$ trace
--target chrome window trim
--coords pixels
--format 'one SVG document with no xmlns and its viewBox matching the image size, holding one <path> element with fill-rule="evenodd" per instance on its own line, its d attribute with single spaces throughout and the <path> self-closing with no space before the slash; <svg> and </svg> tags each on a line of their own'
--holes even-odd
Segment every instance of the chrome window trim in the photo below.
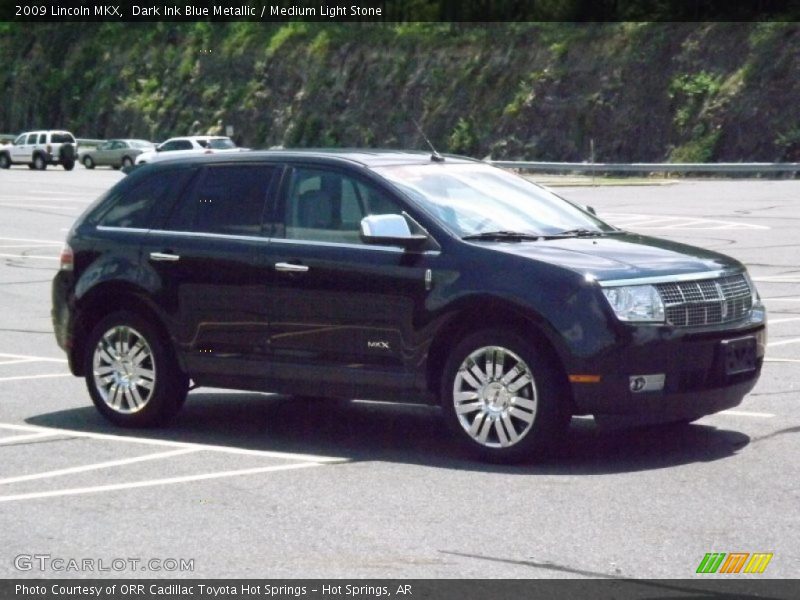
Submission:
<svg viewBox="0 0 800 600">
<path fill-rule="evenodd" d="M 400 253 L 407 252 L 402 248 L 390 246 L 344 243 L 268 237 L 225 234 L 201 232 L 191 232 L 167 230 L 103 226 L 97 225 L 97 229 L 103 231 L 116 231 L 130 233 L 146 233 L 158 235 L 175 235 L 185 237 L 191 237 L 225 239 L 274 243 L 298 244 L 314 246 L 358 249 Z M 429 250 L 420 253 L 424 255 L 440 255 L 440 250 Z"/>
<path fill-rule="evenodd" d="M 745 273 L 739 269 L 722 270 L 671 275 L 624 279 L 596 281 L 602 287 L 612 287 L 655 284 L 666 283 L 673 283 L 721 278 Z"/>
<path fill-rule="evenodd" d="M 146 233 L 151 230 L 144 228 L 139 228 L 121 227 L 113 226 L 97 225 L 96 228 L 99 231 L 129 232 L 132 233 Z"/>
<path fill-rule="evenodd" d="M 97 229 L 103 231 L 116 231 L 134 233 L 146 233 L 158 235 L 173 235 L 185 237 L 216 238 L 251 241 L 268 242 L 270 238 L 263 236 L 250 236 L 227 234 L 200 232 L 192 232 L 152 229 L 130 228 L 124 227 L 102 226 L 97 226 Z"/>
<path fill-rule="evenodd" d="M 271 238 L 272 243 L 301 244 L 306 245 L 326 247 L 345 248 L 383 251 L 397 253 L 406 253 L 407 251 L 400 247 L 369 244 L 358 244 L 339 242 L 333 242 L 313 240 L 294 239 L 282 238 Z M 418 254 L 429 255 L 439 255 L 441 251 L 435 250 L 428 250 Z"/>
</svg>

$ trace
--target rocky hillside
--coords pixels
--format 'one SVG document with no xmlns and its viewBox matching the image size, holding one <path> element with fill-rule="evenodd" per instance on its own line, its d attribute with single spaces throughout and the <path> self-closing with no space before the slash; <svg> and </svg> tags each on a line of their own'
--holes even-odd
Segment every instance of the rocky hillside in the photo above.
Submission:
<svg viewBox="0 0 800 600">
<path fill-rule="evenodd" d="M 600 24 L 532 23 L 480 25 L 435 23 L 402 25 L 301 23 L 22 24 L 0 23 L 0 131 L 11 133 L 38 127 L 65 127 L 82 137 L 130 136 L 160 140 L 173 135 L 206 132 L 220 125 L 233 125 L 235 137 L 246 146 L 355 146 L 421 148 L 424 144 L 412 121 L 418 120 L 437 148 L 483 157 L 587 161 L 592 139 L 597 161 L 753 161 L 800 160 L 800 25 L 793 23 L 621 23 Z"/>
</svg>

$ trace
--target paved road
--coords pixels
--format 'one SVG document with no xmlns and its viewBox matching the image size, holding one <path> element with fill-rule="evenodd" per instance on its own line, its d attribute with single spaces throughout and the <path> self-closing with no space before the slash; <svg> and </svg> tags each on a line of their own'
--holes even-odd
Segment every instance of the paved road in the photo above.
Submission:
<svg viewBox="0 0 800 600">
<path fill-rule="evenodd" d="M 565 451 L 543 464 L 510 468 L 467 462 L 440 434 L 438 415 L 429 408 L 360 402 L 318 403 L 256 394 L 195 390 L 177 422 L 167 431 L 126 432 L 111 428 L 92 408 L 82 381 L 70 377 L 51 331 L 49 289 L 61 243 L 74 218 L 92 200 L 123 176 L 116 171 L 11 170 L 0 172 L 0 552 L 0 577 L 182 576 L 213 577 L 691 577 L 706 552 L 773 552 L 765 577 L 796 577 L 800 569 L 800 493 L 798 389 L 800 366 L 800 181 L 686 181 L 671 186 L 559 188 L 561 195 L 595 207 L 606 219 L 637 231 L 722 250 L 748 263 L 772 317 L 767 363 L 759 385 L 737 410 L 706 418 L 683 430 L 600 431 L 590 419 L 574 419 Z M 60 572 L 49 559 L 94 559 L 94 570 Z M 169 559 L 193 560 L 193 571 L 183 571 Z M 50 555 L 27 569 L 26 555 Z"/>
</svg>

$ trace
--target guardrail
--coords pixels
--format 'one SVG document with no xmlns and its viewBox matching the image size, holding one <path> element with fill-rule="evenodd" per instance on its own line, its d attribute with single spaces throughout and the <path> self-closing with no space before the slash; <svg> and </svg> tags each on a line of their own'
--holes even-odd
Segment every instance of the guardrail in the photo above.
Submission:
<svg viewBox="0 0 800 600">
<path fill-rule="evenodd" d="M 736 173 L 742 174 L 751 173 L 791 173 L 800 172 L 800 163 L 793 162 L 789 163 L 570 163 L 548 162 L 510 161 L 489 161 L 496 166 L 530 171 L 547 172 L 575 172 L 598 173 L 626 172 L 647 173 Z"/>
</svg>

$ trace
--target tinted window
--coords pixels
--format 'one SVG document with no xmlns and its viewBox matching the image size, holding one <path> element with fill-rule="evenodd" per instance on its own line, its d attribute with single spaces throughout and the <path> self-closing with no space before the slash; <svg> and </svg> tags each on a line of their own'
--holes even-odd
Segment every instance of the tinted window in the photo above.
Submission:
<svg viewBox="0 0 800 600">
<path fill-rule="evenodd" d="M 99 225 L 111 227 L 138 228 L 148 229 L 160 227 L 175 198 L 187 183 L 194 171 L 185 169 L 159 172 L 130 187 L 112 191 L 112 196 L 108 201 L 101 204 L 98 211 L 99 217 L 96 221 Z"/>
<path fill-rule="evenodd" d="M 360 221 L 365 216 L 375 214 L 401 214 L 403 209 L 396 201 L 374 186 L 350 176 L 333 171 L 299 168 L 293 171 L 284 212 L 285 238 L 348 243 L 360 243 Z"/>
<path fill-rule="evenodd" d="M 39 134 L 38 140 L 38 144 L 45 144 L 46 142 L 46 134 L 42 133 L 43 134 Z"/>
<path fill-rule="evenodd" d="M 189 150 L 193 148 L 192 143 L 188 140 L 174 140 L 166 143 L 161 147 L 161 151 Z"/>
<path fill-rule="evenodd" d="M 206 168 L 199 181 L 190 193 L 184 197 L 167 224 L 167 229 L 175 231 L 189 231 L 193 232 L 256 236 L 261 234 L 262 216 L 265 202 L 275 168 L 263 165 L 225 165 Z"/>
<path fill-rule="evenodd" d="M 23 133 L 23 135 L 18 136 L 14 142 L 14 145 L 23 145 L 25 142 L 25 137 L 26 137 Z"/>
<path fill-rule="evenodd" d="M 72 135 L 68 133 L 62 132 L 60 133 L 53 133 L 51 136 L 51 143 L 74 143 L 74 139 Z"/>
<path fill-rule="evenodd" d="M 29 134 L 27 138 L 27 144 L 36 144 L 37 134 Z"/>
<path fill-rule="evenodd" d="M 236 148 L 236 145 L 228 138 L 213 138 L 208 141 L 207 147 L 214 149 L 229 149 Z"/>
</svg>

